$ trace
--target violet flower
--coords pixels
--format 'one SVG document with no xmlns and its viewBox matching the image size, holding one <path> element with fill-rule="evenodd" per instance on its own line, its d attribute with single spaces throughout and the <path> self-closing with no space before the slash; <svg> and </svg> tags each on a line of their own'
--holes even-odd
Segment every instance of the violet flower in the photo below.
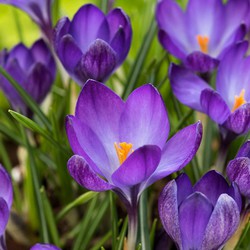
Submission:
<svg viewBox="0 0 250 250">
<path fill-rule="evenodd" d="M 43 40 L 38 40 L 33 44 L 31 48 L 27 48 L 26 46 L 21 43 L 17 45 L 8 52 L 4 50 L 0 52 L 0 65 L 18 82 L 37 103 L 41 103 L 49 91 L 54 80 L 56 71 L 55 63 L 52 55 L 50 51 Z M 30 111 L 27 106 L 24 102 L 21 97 L 4 76 L 0 76 L 0 86 L 3 91 L 7 97 L 14 109 L 20 110 L 24 115 L 30 115 Z"/>
<path fill-rule="evenodd" d="M 248 132 L 250 128 L 250 90 L 249 85 L 250 71 L 248 70 L 250 67 L 250 57 L 244 57 L 248 46 L 248 42 L 242 42 L 233 46 L 225 55 L 222 59 L 218 69 L 216 81 L 216 91 L 203 80 L 188 69 L 182 68 L 173 64 L 170 70 L 170 82 L 174 93 L 178 100 L 191 108 L 207 114 L 212 120 L 219 124 L 223 140 L 228 145 L 236 136 Z"/>
<path fill-rule="evenodd" d="M 131 26 L 128 16 L 120 9 L 114 9 L 105 16 L 104 13 L 95 6 L 91 4 L 88 4 L 81 7 L 75 15 L 72 21 L 65 17 L 59 21 L 55 29 L 55 48 L 60 60 L 67 71 L 78 84 L 83 85 L 85 81 L 91 78 L 100 81 L 105 81 L 119 65 L 123 62 L 127 55 L 130 47 L 132 34 Z"/>
<path fill-rule="evenodd" d="M 150 84 L 145 85 L 133 91 L 125 102 L 111 90 L 101 83 L 97 82 L 93 80 L 89 80 L 83 87 L 78 99 L 76 107 L 75 116 L 67 116 L 66 123 L 66 129 L 69 142 L 72 149 L 75 155 L 70 158 L 68 162 L 68 170 L 72 177 L 82 186 L 90 190 L 99 192 L 101 191 L 112 190 L 117 193 L 127 207 L 130 222 L 129 237 L 129 244 L 135 240 L 137 227 L 137 208 L 139 197 L 143 190 L 153 183 L 176 171 L 181 169 L 193 158 L 200 144 L 202 133 L 202 126 L 200 122 L 189 126 L 183 129 L 174 136 L 167 142 L 169 131 L 169 123 L 165 106 L 161 97 L 157 90 Z M 128 247 L 128 249 L 133 249 L 133 243 Z"/>
<path fill-rule="evenodd" d="M 238 41 L 242 40 L 246 34 L 249 21 L 249 0 L 244 0 L 240 1 L 236 0 L 230 0 L 225 3 L 221 0 L 199 1 L 201 0 L 189 0 L 185 11 L 183 11 L 174 0 L 159 0 L 156 11 L 156 17 L 159 28 L 159 40 L 163 47 L 183 62 L 186 67 L 195 71 L 204 72 L 213 70 L 218 64 L 228 47 Z"/>
<path fill-rule="evenodd" d="M 229 186 L 223 176 L 215 171 L 210 171 L 201 178 L 193 187 L 187 175 L 183 174 L 176 179 L 171 181 L 166 185 L 161 194 L 159 200 L 159 214 L 164 228 L 169 236 L 173 239 L 180 250 L 198 249 L 205 250 L 221 249 L 228 239 L 233 235 L 237 228 L 240 220 L 241 200 L 240 194 L 236 185 Z"/>
<path fill-rule="evenodd" d="M 61 249 L 51 244 L 44 244 L 38 243 L 36 244 L 29 249 L 32 250 L 59 250 Z"/>
<path fill-rule="evenodd" d="M 231 160 L 228 165 L 227 168 L 227 174 L 229 178 L 230 181 L 233 182 L 237 183 L 237 184 L 242 195 L 246 197 L 250 202 L 250 140 L 246 141 L 239 150 L 235 158 L 236 159 Z"/>
<path fill-rule="evenodd" d="M 12 204 L 13 198 L 13 190 L 11 180 L 9 175 L 2 165 L 0 165 L 0 249 L 6 250 L 5 237 L 5 231 L 8 221 Z"/>
<path fill-rule="evenodd" d="M 40 27 L 42 31 L 48 39 L 50 41 L 52 41 L 53 29 L 51 17 L 51 9 L 52 1 L 54 0 L 0 0 L 0 3 L 13 5 L 14 6 L 22 10 L 28 14 L 36 24 Z"/>
</svg>

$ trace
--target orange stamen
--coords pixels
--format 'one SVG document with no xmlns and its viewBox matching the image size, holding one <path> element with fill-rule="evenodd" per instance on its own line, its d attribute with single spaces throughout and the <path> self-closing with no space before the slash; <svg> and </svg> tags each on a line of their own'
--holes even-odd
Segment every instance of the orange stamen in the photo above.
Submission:
<svg viewBox="0 0 250 250">
<path fill-rule="evenodd" d="M 125 161 L 129 154 L 130 153 L 132 152 L 132 146 L 134 146 L 130 143 L 122 142 L 123 143 L 119 143 L 119 145 L 116 143 L 114 143 L 114 144 L 116 151 L 120 164 L 121 164 Z"/>
<path fill-rule="evenodd" d="M 234 105 L 231 111 L 233 112 L 241 106 L 246 103 L 246 101 L 244 97 L 245 93 L 245 89 L 241 89 L 243 90 L 241 91 L 239 96 L 235 95 L 235 100 Z"/>
<path fill-rule="evenodd" d="M 196 38 L 201 51 L 206 54 L 208 53 L 208 49 L 209 37 L 207 36 L 197 35 Z"/>
</svg>

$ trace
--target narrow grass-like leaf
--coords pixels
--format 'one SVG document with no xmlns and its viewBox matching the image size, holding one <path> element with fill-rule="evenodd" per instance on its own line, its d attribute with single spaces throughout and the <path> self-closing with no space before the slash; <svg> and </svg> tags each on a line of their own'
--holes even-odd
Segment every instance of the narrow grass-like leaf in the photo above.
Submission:
<svg viewBox="0 0 250 250">
<path fill-rule="evenodd" d="M 112 231 L 112 250 L 116 250 L 117 239 L 118 231 L 118 224 L 117 211 L 115 201 L 114 193 L 111 191 L 109 192 L 110 200 L 110 209 L 111 215 Z"/>
<path fill-rule="evenodd" d="M 249 237 L 245 237 L 248 236 L 249 236 L 250 228 L 250 217 L 248 221 L 248 222 L 245 228 L 244 229 L 239 241 L 238 242 L 235 248 L 235 250 L 240 250 L 245 248 L 240 247 L 244 244 L 242 243 L 246 243 L 243 241 L 247 240 L 248 242 L 249 243 L 243 245 L 249 246 L 250 242 L 250 241 Z"/>
<path fill-rule="evenodd" d="M 1 123 L 0 124 L 0 133 L 4 135 L 9 138 L 15 142 L 20 145 L 23 145 L 24 144 L 22 140 L 20 139 L 20 135 L 15 131 L 11 129 L 5 125 Z"/>
<path fill-rule="evenodd" d="M 155 234 L 157 222 L 159 220 L 155 219 L 154 220 L 151 228 L 150 235 L 150 241 L 151 249 L 154 249 L 154 244 Z"/>
<path fill-rule="evenodd" d="M 101 246 L 103 246 L 103 243 L 104 245 L 106 241 L 110 239 L 112 235 L 112 231 L 111 230 L 107 232 L 102 238 L 102 239 L 98 241 L 99 242 L 94 245 L 96 246 L 94 246 L 89 250 L 94 250 L 105 249 Z M 113 245 L 112 246 L 113 248 Z"/>
<path fill-rule="evenodd" d="M 123 249 L 125 236 L 127 230 L 128 224 L 128 217 L 125 218 L 127 219 L 125 219 L 122 227 L 121 232 L 118 239 L 119 239 L 119 244 L 118 242 L 117 250 L 121 250 Z"/>
</svg>

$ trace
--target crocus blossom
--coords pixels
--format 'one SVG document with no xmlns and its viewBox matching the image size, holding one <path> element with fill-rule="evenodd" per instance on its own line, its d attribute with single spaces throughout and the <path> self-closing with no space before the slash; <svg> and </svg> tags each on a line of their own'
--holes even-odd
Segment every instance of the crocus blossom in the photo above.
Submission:
<svg viewBox="0 0 250 250">
<path fill-rule="evenodd" d="M 13 198 L 13 190 L 11 180 L 9 175 L 2 165 L 0 165 L 0 249 L 6 250 L 5 240 L 5 236 L 4 235 L 5 231 L 8 221 L 12 204 Z"/>
<path fill-rule="evenodd" d="M 248 46 L 248 42 L 242 42 L 233 46 L 225 55 L 222 59 L 218 69 L 216 81 L 216 88 L 215 90 L 199 77 L 189 70 L 173 64 L 170 70 L 170 82 L 174 93 L 178 100 L 189 107 L 207 114 L 215 122 L 220 125 L 223 137 L 230 141 L 237 136 L 248 132 L 250 128 L 250 90 L 249 86 L 250 71 L 248 70 L 250 66 L 250 57 L 244 57 Z"/>
<path fill-rule="evenodd" d="M 156 17 L 159 28 L 159 40 L 163 47 L 183 62 L 185 66 L 195 71 L 204 72 L 210 71 L 216 67 L 227 49 L 231 45 L 238 41 L 242 40 L 247 31 L 247 27 L 249 22 L 249 0 L 244 0 L 240 1 L 236 0 L 230 0 L 225 3 L 221 0 L 208 0 L 204 1 L 196 0 L 189 0 L 185 11 L 182 10 L 175 0 L 159 0 L 156 11 Z"/>
<path fill-rule="evenodd" d="M 181 169 L 193 158 L 200 144 L 202 133 L 202 126 L 200 122 L 189 126 L 183 129 L 167 141 L 169 130 L 169 123 L 166 110 L 161 97 L 157 90 L 151 84 L 146 84 L 132 92 L 125 103 L 118 95 L 117 95 L 103 84 L 90 79 L 84 86 L 79 96 L 76 107 L 75 116 L 69 115 L 66 120 L 66 129 L 69 142 L 72 149 L 75 155 L 70 158 L 68 162 L 68 169 L 70 174 L 81 186 L 94 191 L 99 191 L 112 190 L 118 194 L 128 208 L 136 208 L 139 196 L 144 189 L 156 181 L 172 173 Z"/>
<path fill-rule="evenodd" d="M 44 244 L 38 243 L 36 244 L 29 249 L 32 250 L 59 250 L 61 249 L 51 244 Z"/>
<path fill-rule="evenodd" d="M 244 196 L 250 200 L 250 140 L 246 141 L 239 150 L 235 158 L 236 159 L 231 160 L 228 165 L 227 168 L 227 174 L 229 178 L 230 181 L 237 183 L 237 184 L 242 195 Z"/>
<path fill-rule="evenodd" d="M 51 16 L 51 9 L 52 1 L 54 0 L 0 0 L 0 3 L 13 5 L 14 6 L 22 10 L 28 14 L 32 19 L 34 22 L 38 24 L 44 34 L 45 34 L 49 41 L 52 41 L 53 30 Z"/>
<path fill-rule="evenodd" d="M 116 8 L 109 12 L 106 17 L 102 11 L 92 4 L 87 4 L 80 8 L 71 21 L 66 17 L 61 19 L 58 23 L 55 29 L 55 49 L 64 67 L 75 81 L 81 85 L 83 85 L 89 78 L 104 82 L 111 74 L 124 60 L 128 53 L 130 47 L 132 34 L 131 25 L 128 16 L 120 9 Z"/>
<path fill-rule="evenodd" d="M 226 242 L 233 234 L 236 230 L 240 221 L 241 197 L 238 189 L 236 185 L 229 186 L 222 175 L 215 171 L 210 171 L 201 178 L 193 187 L 187 175 L 183 174 L 176 179 L 171 181 L 166 185 L 161 194 L 159 200 L 159 214 L 164 228 L 169 236 L 173 239 L 180 250 L 198 249 L 205 250 L 221 249 Z"/>
<path fill-rule="evenodd" d="M 41 103 L 49 91 L 54 80 L 56 71 L 55 63 L 52 55 L 50 51 L 43 40 L 38 40 L 33 44 L 31 48 L 27 48 L 26 46 L 21 43 L 17 45 L 8 52 L 4 50 L 0 52 L 0 65 L 19 83 L 36 102 Z M 0 76 L 0 86 L 3 91 L 9 100 L 14 109 L 20 110 L 24 115 L 29 115 L 30 111 L 20 96 L 11 84 L 2 76 Z"/>
</svg>

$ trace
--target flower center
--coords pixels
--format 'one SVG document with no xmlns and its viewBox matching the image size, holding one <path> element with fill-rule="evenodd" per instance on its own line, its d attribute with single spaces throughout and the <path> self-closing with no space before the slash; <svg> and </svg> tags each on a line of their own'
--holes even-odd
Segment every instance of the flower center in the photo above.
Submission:
<svg viewBox="0 0 250 250">
<path fill-rule="evenodd" d="M 114 143 L 114 144 L 116 151 L 120 164 L 122 164 L 127 158 L 129 154 L 133 152 L 132 147 L 133 145 L 130 143 L 122 142 L 118 144 L 116 143 Z"/>
<path fill-rule="evenodd" d="M 242 89 L 239 96 L 235 95 L 235 101 L 233 107 L 231 111 L 233 112 L 241 106 L 246 103 L 246 101 L 244 97 L 245 93 L 245 89 Z"/>
<path fill-rule="evenodd" d="M 208 49 L 209 37 L 207 36 L 197 35 L 196 38 L 201 51 L 202 52 L 206 54 L 208 53 Z"/>
</svg>

